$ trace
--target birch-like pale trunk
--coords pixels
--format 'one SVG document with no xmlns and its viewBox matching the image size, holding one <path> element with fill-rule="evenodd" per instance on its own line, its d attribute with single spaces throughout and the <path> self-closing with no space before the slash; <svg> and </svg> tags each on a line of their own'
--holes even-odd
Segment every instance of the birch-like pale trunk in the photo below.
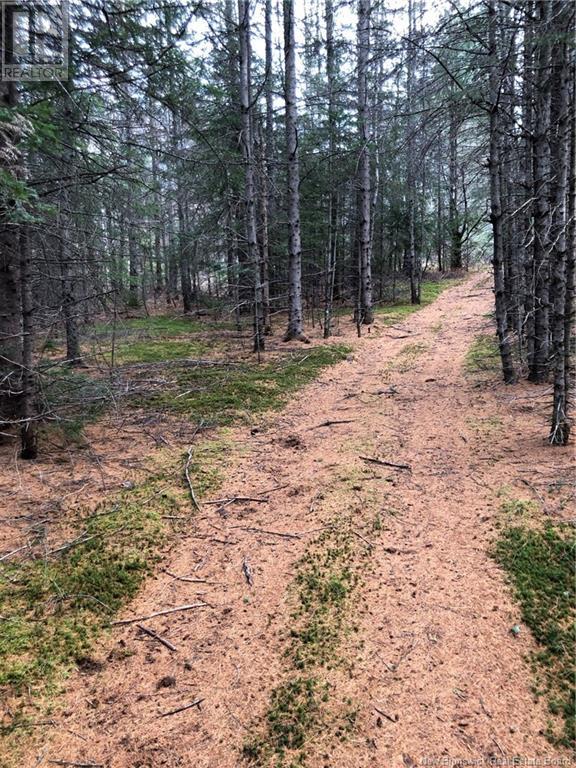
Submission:
<svg viewBox="0 0 576 768">
<path fill-rule="evenodd" d="M 285 342 L 293 339 L 309 342 L 303 331 L 301 245 L 299 188 L 300 182 L 298 147 L 298 121 L 296 95 L 296 69 L 294 19 L 294 0 L 284 0 L 283 5 L 285 76 L 285 86 L 284 90 L 287 158 L 287 210 L 289 234 L 288 313 L 288 325 L 284 338 Z"/>
</svg>

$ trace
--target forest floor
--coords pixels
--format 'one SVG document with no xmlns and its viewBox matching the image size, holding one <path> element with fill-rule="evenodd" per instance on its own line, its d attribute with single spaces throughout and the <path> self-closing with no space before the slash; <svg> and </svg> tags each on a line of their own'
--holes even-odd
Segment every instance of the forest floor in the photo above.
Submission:
<svg viewBox="0 0 576 768">
<path fill-rule="evenodd" d="M 542 650 L 523 619 L 531 614 L 516 601 L 503 566 L 508 556 L 519 563 L 532 535 L 540 535 L 542 519 L 554 526 L 568 519 L 573 448 L 550 448 L 545 441 L 549 393 L 546 387 L 502 385 L 482 346 L 492 333 L 492 292 L 487 274 L 477 274 L 442 293 L 433 303 L 351 343 L 354 351 L 296 392 L 280 412 L 258 416 L 246 425 L 227 427 L 207 453 L 202 438 L 174 416 L 171 430 L 151 428 L 157 438 L 184 448 L 192 442 L 191 481 L 199 495 L 199 509 L 164 549 L 161 561 L 118 618 L 129 620 L 186 605 L 198 606 L 138 621 L 174 646 L 170 649 L 131 623 L 117 625 L 94 640 L 89 655 L 64 683 L 65 689 L 24 742 L 15 766 L 99 765 L 109 768 L 235 768 L 246 765 L 322 768 L 407 767 L 418 765 L 511 764 L 514 757 L 530 764 L 570 764 L 570 752 L 545 737 L 564 728 L 547 696 L 535 696 L 530 656 Z M 100 462 L 89 479 L 67 466 L 78 486 L 60 489 L 59 502 L 73 491 L 95 501 L 103 492 L 94 478 L 105 471 L 107 483 L 131 483 L 133 462 L 144 461 L 144 440 L 135 425 L 132 436 L 108 436 L 109 448 L 120 455 L 113 474 Z M 217 491 L 198 479 L 216 453 L 221 478 Z M 20 497 L 34 481 L 20 464 Z M 48 477 L 54 495 L 59 482 Z"/>
</svg>

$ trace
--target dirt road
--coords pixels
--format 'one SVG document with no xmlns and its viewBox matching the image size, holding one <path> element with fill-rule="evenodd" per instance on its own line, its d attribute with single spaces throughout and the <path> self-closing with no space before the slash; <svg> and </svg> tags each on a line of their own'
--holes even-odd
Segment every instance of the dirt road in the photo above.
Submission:
<svg viewBox="0 0 576 768">
<path fill-rule="evenodd" d="M 528 630 L 515 637 L 509 630 L 520 618 L 501 571 L 488 554 L 503 490 L 530 498 L 526 484 L 534 467 L 545 473 L 569 462 L 569 450 L 547 448 L 540 400 L 533 398 L 535 389 L 480 386 L 463 372 L 464 357 L 476 334 L 489 331 L 492 296 L 486 276 L 475 276 L 377 337 L 366 336 L 350 359 L 328 370 L 258 432 L 234 431 L 238 455 L 218 496 L 266 497 L 269 501 L 232 503 L 222 515 L 217 505 L 203 504 L 194 529 L 173 551 L 165 570 L 152 577 L 125 616 L 137 616 L 199 600 L 209 605 L 145 622 L 178 649 L 172 652 L 131 625 L 117 628 L 96 650 L 98 663 L 71 678 L 63 710 L 29 762 L 47 766 L 50 759 L 99 763 L 110 768 L 234 768 L 243 764 L 239 749 L 266 710 L 272 690 L 286 673 L 286 638 L 290 623 L 290 589 L 296 564 L 335 508 L 345 511 L 364 531 L 369 521 L 375 531 L 367 568 L 352 601 L 356 631 L 339 652 L 347 657 L 346 694 L 359 711 L 355 726 L 344 741 L 311 734 L 306 754 L 306 766 L 340 768 L 412 766 L 447 757 L 454 759 L 562 757 L 540 734 L 546 723 L 545 704 L 533 701 L 530 669 L 524 657 L 533 645 Z M 201 705 L 165 717 L 160 715 L 202 697 Z M 410 470 L 375 464 L 362 457 L 409 465 Z M 247 562 L 254 582 L 250 588 L 241 567 Z M 176 579 L 174 575 L 206 580 L 195 582 Z"/>
</svg>

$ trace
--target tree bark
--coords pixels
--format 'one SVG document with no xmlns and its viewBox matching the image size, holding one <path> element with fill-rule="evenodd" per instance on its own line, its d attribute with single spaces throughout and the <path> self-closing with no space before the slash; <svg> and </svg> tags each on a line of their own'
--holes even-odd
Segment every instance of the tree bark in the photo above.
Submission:
<svg viewBox="0 0 576 768">
<path fill-rule="evenodd" d="M 499 96 L 500 86 L 500 71 L 501 65 L 497 43 L 498 15 L 496 5 L 497 0 L 489 0 L 488 7 L 490 71 L 489 78 L 490 141 L 489 162 L 491 213 L 491 219 L 493 235 L 493 264 L 497 330 L 504 381 L 508 384 L 514 383 L 516 378 L 508 335 L 504 286 L 503 240 L 502 235 L 501 168 L 501 134 Z"/>
<path fill-rule="evenodd" d="M 537 0 L 536 71 L 534 137 L 534 248 L 535 294 L 533 354 L 529 362 L 529 380 L 535 383 L 540 383 L 547 380 L 549 369 L 549 310 L 550 254 L 551 245 L 550 236 L 551 217 L 550 196 L 550 162 L 551 156 L 550 135 L 551 86 L 549 23 L 552 4 L 547 0 Z"/>
<path fill-rule="evenodd" d="M 251 71 L 250 56 L 250 0 L 238 0 L 239 18 L 240 82 L 241 130 L 241 141 L 245 171 L 244 199 L 246 250 L 246 266 L 250 270 L 254 312 L 254 352 L 264 351 L 264 325 L 262 313 L 263 305 L 263 297 L 258 250 L 256 223 L 256 203 L 254 175 L 254 146 L 252 130 L 252 105 L 250 97 L 250 75 Z"/>
<path fill-rule="evenodd" d="M 550 296 L 552 313 L 551 334 L 551 352 L 554 388 L 550 438 L 552 445 L 567 445 L 570 433 L 570 422 L 567 406 L 567 386 L 569 382 L 566 375 L 566 318 L 568 239 L 567 207 L 569 188 L 569 165 L 571 157 L 571 142 L 574 138 L 570 134 L 571 125 L 570 114 L 570 70 L 568 64 L 565 38 L 570 30 L 565 16 L 570 13 L 567 2 L 556 0 L 553 4 L 553 25 L 556 41 L 552 48 L 553 73 L 552 78 L 552 108 L 555 152 L 553 165 L 556 171 L 554 190 L 551 236 L 552 243 Z"/>
<path fill-rule="evenodd" d="M 359 306 L 360 316 L 357 321 L 368 325 L 373 322 L 371 256 L 372 245 L 371 238 L 371 204 L 370 159 L 368 143 L 368 106 L 367 85 L 368 63 L 370 52 L 370 19 L 371 7 L 370 0 L 358 0 L 357 55 L 357 127 L 359 146 L 359 152 L 357 178 L 358 194 L 358 249 Z"/>
<path fill-rule="evenodd" d="M 32 261 L 27 227 L 23 225 L 20 231 L 20 281 L 22 328 L 22 362 L 21 385 L 20 430 L 21 446 L 20 457 L 27 460 L 35 459 L 38 453 L 37 436 L 37 426 L 35 409 L 36 381 L 33 364 L 34 320 L 34 302 L 32 292 Z"/>
<path fill-rule="evenodd" d="M 296 96 L 296 68 L 294 22 L 294 0 L 284 0 L 283 5 L 285 76 L 285 108 L 287 163 L 287 207 L 289 234 L 289 263 L 288 286 L 289 301 L 288 312 L 288 325 L 283 341 L 294 340 L 308 341 L 303 329 L 300 213 L 300 203 L 299 190 L 300 180 L 298 150 L 298 122 Z"/>
</svg>

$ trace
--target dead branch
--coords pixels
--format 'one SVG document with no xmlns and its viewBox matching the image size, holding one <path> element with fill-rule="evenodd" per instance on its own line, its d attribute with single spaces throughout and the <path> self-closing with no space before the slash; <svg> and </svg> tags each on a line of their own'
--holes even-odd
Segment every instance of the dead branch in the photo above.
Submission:
<svg viewBox="0 0 576 768">
<path fill-rule="evenodd" d="M 264 498 L 259 498 L 247 496 L 235 496 L 231 497 L 203 502 L 208 505 L 228 505 L 237 502 L 248 502 L 265 503 L 269 501 L 268 497 Z"/>
<path fill-rule="evenodd" d="M 342 424 L 346 424 L 356 422 L 352 419 L 350 420 L 328 420 L 318 425 L 310 427 L 309 430 L 313 430 L 318 428 L 329 427 L 335 425 Z"/>
<path fill-rule="evenodd" d="M 29 548 L 29 544 L 27 544 L 23 546 L 9 552 L 0 557 L 0 561 L 2 561 L 19 552 Z"/>
<path fill-rule="evenodd" d="M 104 768 L 103 764 L 99 763 L 91 763 L 79 762 L 63 760 L 59 760 L 49 759 L 48 762 L 49 764 L 61 766 L 67 766 L 73 768 Z"/>
<path fill-rule="evenodd" d="M 205 583 L 208 581 L 205 579 L 179 576 L 164 568 L 165 573 L 174 579 L 186 582 L 199 583 Z"/>
<path fill-rule="evenodd" d="M 387 461 L 372 457 L 359 456 L 359 458 L 364 461 L 370 463 L 374 463 L 378 465 L 385 466 L 397 469 L 406 470 L 411 472 L 411 466 L 407 464 L 401 464 Z"/>
<path fill-rule="evenodd" d="M 184 605 L 173 608 L 160 611 L 144 616 L 136 617 L 131 619 L 117 620 L 111 623 L 112 626 L 124 625 L 139 622 L 160 616 L 202 607 L 208 607 L 208 604 L 204 602 L 199 602 L 192 604 Z"/>
<path fill-rule="evenodd" d="M 200 710 L 200 704 L 206 699 L 200 698 L 190 703 L 169 711 L 164 713 L 160 713 L 160 717 L 165 717 L 184 711 L 193 707 L 198 707 Z"/>
<path fill-rule="evenodd" d="M 175 646 L 169 641 L 152 630 L 148 628 L 141 624 L 137 624 L 138 629 L 139 629 L 143 632 L 163 645 L 171 651 L 175 652 L 177 650 Z"/>
<path fill-rule="evenodd" d="M 187 459 L 184 470 L 185 478 L 187 482 L 191 498 L 192 503 L 196 510 L 200 512 L 200 507 L 196 498 L 190 475 L 190 466 L 192 459 L 193 442 L 196 435 L 202 427 L 203 423 L 202 421 L 197 426 L 192 436 L 191 444 L 187 451 Z"/>
<path fill-rule="evenodd" d="M 388 714 L 382 710 L 378 707 L 374 706 L 374 709 L 377 713 L 381 715 L 390 721 L 390 722 L 395 723 L 398 721 L 398 715 L 396 714 L 393 716 Z"/>
<path fill-rule="evenodd" d="M 354 529 L 351 529 L 353 534 L 355 535 L 361 540 L 371 549 L 374 547 L 374 544 L 364 537 L 364 536 Z"/>
<path fill-rule="evenodd" d="M 277 536 L 285 538 L 296 539 L 300 539 L 301 535 L 292 533 L 282 532 L 273 531 L 254 527 L 236 526 L 230 526 L 233 528 L 243 530 L 249 532 L 254 532 Z"/>
</svg>

